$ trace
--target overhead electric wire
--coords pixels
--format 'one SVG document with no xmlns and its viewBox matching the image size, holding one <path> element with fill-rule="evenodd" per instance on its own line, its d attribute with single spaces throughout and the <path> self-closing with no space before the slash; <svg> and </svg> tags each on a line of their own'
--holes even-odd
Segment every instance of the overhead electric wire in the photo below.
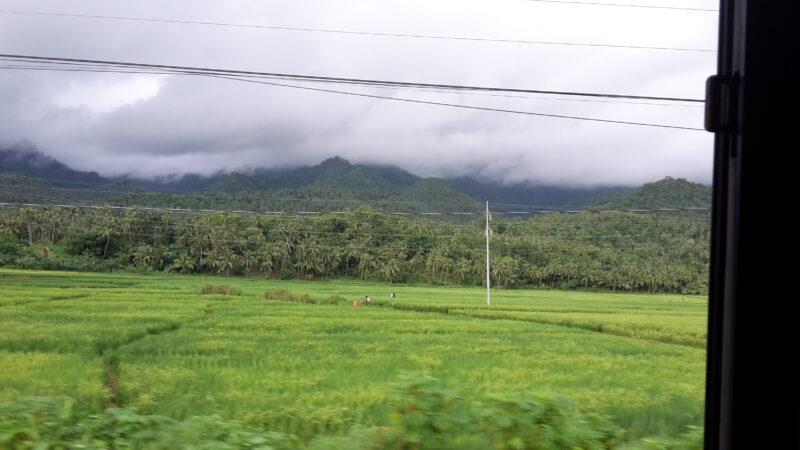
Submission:
<svg viewBox="0 0 800 450">
<path fill-rule="evenodd" d="M 711 209 L 707 206 L 696 205 L 698 206 L 680 207 L 652 207 L 648 206 L 642 207 L 632 206 L 625 210 L 627 211 L 638 211 L 642 210 L 665 211 Z M 517 203 L 491 202 L 492 207 L 523 208 L 540 208 L 540 205 L 525 204 Z M 564 210 L 569 210 L 569 208 L 564 208 Z M 519 211 L 510 211 L 514 213 Z"/>
<path fill-rule="evenodd" d="M 707 8 L 687 7 L 679 6 L 659 5 L 637 4 L 617 3 L 582 1 L 558 0 L 521 0 L 528 2 L 573 5 L 617 7 L 670 10 L 689 11 L 712 12 L 719 12 L 718 9 Z"/>
<path fill-rule="evenodd" d="M 257 217 L 279 217 L 301 219 L 310 217 L 321 218 L 328 215 L 371 216 L 397 219 L 413 214 L 409 213 L 377 212 L 334 211 L 317 211 L 306 214 L 290 211 L 265 212 L 253 211 L 212 210 L 135 207 L 116 207 L 109 205 L 56 204 L 61 199 L 45 199 L 40 197 L 26 196 L 25 203 L 15 203 L 0 202 L 0 208 L 6 207 L 19 209 L 36 208 L 44 210 L 63 209 L 76 211 L 80 209 L 105 211 L 132 211 L 146 213 L 164 212 L 170 214 L 197 214 L 201 216 L 207 216 L 215 214 L 231 216 Z M 685 218 L 678 220 L 671 216 L 660 217 L 655 224 L 661 231 L 655 230 L 654 238 L 663 237 L 671 233 L 687 231 L 685 230 L 676 230 L 675 227 L 686 227 L 709 226 L 709 221 L 692 220 Z M 559 236 L 574 238 L 597 238 L 618 239 L 629 235 L 579 235 L 575 229 L 576 233 L 559 233 Z M 536 226 L 535 232 L 563 231 L 564 224 L 555 224 L 543 223 Z M 182 223 L 177 220 L 170 222 L 165 219 L 161 220 L 143 219 L 135 219 L 137 224 L 169 225 Z M 286 233 L 336 234 L 332 232 L 323 233 L 311 230 L 293 229 L 274 229 L 275 232 Z M 202 228 L 225 229 L 223 225 L 201 224 Z M 429 237 L 445 237 L 460 238 L 464 235 L 443 235 L 425 235 Z M 365 234 L 351 231 L 341 234 Z M 36 198 L 38 202 L 32 203 L 32 198 Z M 443 218 L 448 213 L 439 213 Z M 640 234 L 640 237 L 648 237 L 649 235 Z M 524 236 L 520 236 L 515 239 L 522 240 Z M 415 222 L 405 222 L 406 226 Z"/>
<path fill-rule="evenodd" d="M 238 199 L 244 201 L 307 202 L 330 203 L 385 204 L 411 204 L 416 205 L 420 204 L 429 205 L 443 204 L 452 205 L 474 205 L 482 207 L 478 213 L 483 213 L 484 200 L 464 201 L 439 201 L 431 200 L 419 201 L 388 199 L 380 200 L 368 200 L 337 198 L 272 196 L 268 194 L 215 192 L 199 194 L 195 193 L 183 193 L 177 194 L 148 191 L 142 192 L 118 190 L 67 188 L 63 187 L 23 185 L 4 183 L 0 185 L 0 189 L 13 188 L 25 189 L 25 192 L 16 192 L 0 191 L 0 194 L 30 196 L 32 190 L 37 190 L 107 194 L 119 194 L 125 196 L 146 196 L 169 197 L 169 199 L 188 198 L 209 200 L 232 199 Z M 490 202 L 494 210 L 499 206 L 514 208 L 538 208 L 534 210 L 522 211 L 496 211 L 497 214 L 518 214 L 546 212 L 582 212 L 597 209 L 578 210 L 574 208 L 562 207 L 558 208 L 545 205 L 523 204 L 513 204 L 498 202 Z M 652 211 L 668 211 L 709 209 L 703 206 L 695 207 L 669 208 L 656 208 Z M 37 195 L 36 197 L 62 200 L 66 198 L 53 196 Z M 631 207 L 627 211 L 650 211 L 645 208 Z"/>
<path fill-rule="evenodd" d="M 386 89 L 415 92 L 451 94 L 490 97 L 520 99 L 551 101 L 619 104 L 670 107 L 703 108 L 703 104 L 659 103 L 636 101 L 608 100 L 538 97 L 519 95 L 507 95 L 478 92 L 448 91 L 423 88 L 401 87 L 351 83 L 355 85 L 378 89 Z M 138 74 L 203 76 L 203 74 L 187 72 L 169 71 L 142 71 L 118 69 L 114 70 L 106 70 L 86 68 L 73 68 L 15 65 L 0 65 L 0 69 L 17 70 L 53 71 L 76 72 L 105 73 Z"/>
<path fill-rule="evenodd" d="M 434 212 L 402 211 L 392 212 L 396 214 L 406 214 L 441 215 L 445 214 L 462 215 L 484 215 L 483 209 L 484 201 L 475 201 L 465 202 L 384 200 L 337 199 L 290 197 L 255 197 L 248 198 L 241 194 L 171 194 L 156 192 L 100 191 L 96 190 L 52 187 L 35 187 L 31 186 L 3 184 L 0 188 L 25 188 L 27 192 L 0 191 L 0 195 L 6 195 L 14 197 L 43 199 L 52 202 L 81 200 L 67 197 L 61 197 L 29 192 L 36 189 L 75 192 L 88 192 L 120 194 L 130 196 L 142 195 L 149 196 L 183 197 L 209 200 L 232 199 L 239 199 L 248 202 L 256 201 L 260 203 L 271 200 L 277 202 L 320 203 L 343 203 L 347 202 L 359 204 L 416 205 L 422 204 L 429 205 L 443 204 L 454 205 L 481 205 L 481 211 L 438 211 Z M 493 202 L 491 214 L 504 215 L 544 214 L 561 213 L 565 214 L 588 213 L 645 213 L 689 211 L 706 211 L 711 209 L 707 206 L 643 207 L 632 206 L 616 209 L 599 206 L 594 208 L 558 207 L 526 204 L 522 205 Z M 306 213 L 323 214 L 336 211 L 318 210 L 320 211 L 305 211 Z M 499 211 L 497 206 L 515 208 L 511 211 Z M 169 209 L 165 206 L 154 206 L 142 205 L 141 207 L 163 208 Z M 229 212 L 224 210 L 204 209 L 203 211 Z M 519 208 L 533 208 L 523 211 Z M 254 214 L 260 211 L 247 211 Z"/>
<path fill-rule="evenodd" d="M 325 82 L 353 84 L 394 86 L 399 87 L 420 87 L 452 90 L 541 94 L 570 96 L 643 100 L 695 103 L 704 103 L 705 99 L 602 93 L 497 87 L 458 85 L 435 83 L 403 82 L 382 80 L 294 74 L 239 70 L 157 64 L 122 62 L 117 61 L 82 59 L 12 54 L 0 54 L 0 58 L 18 61 L 52 63 L 74 63 L 101 66 L 172 70 L 202 74 L 230 76 L 256 76 L 272 78 L 290 79 L 296 81 Z"/>
<path fill-rule="evenodd" d="M 589 47 L 598 47 L 623 49 L 671 51 L 713 53 L 717 51 L 713 49 L 615 44 L 578 42 L 568 42 L 536 40 L 489 38 L 422 34 L 374 32 L 357 30 L 346 30 L 323 28 L 297 27 L 233 23 L 206 21 L 197 21 L 178 19 L 168 19 L 144 17 L 134 17 L 86 14 L 12 10 L 1 9 L 0 13 L 5 14 L 64 17 L 124 21 L 212 26 L 284 31 L 324 33 L 366 36 L 410 38 L 419 39 L 445 40 L 515 44 L 568 46 Z"/>
<path fill-rule="evenodd" d="M 527 244 L 538 243 L 542 245 L 556 245 L 576 248 L 591 245 L 604 249 L 612 248 L 637 249 L 675 249 L 675 244 L 667 243 L 645 242 L 645 243 L 597 241 L 593 242 L 560 242 L 555 239 L 520 238 L 515 242 L 509 242 L 505 245 L 511 245 L 519 243 Z M 443 247 L 435 245 L 413 245 L 406 248 L 412 252 L 420 250 L 427 251 L 438 250 L 458 256 L 472 254 L 485 255 L 485 250 L 481 249 L 459 248 L 455 249 Z M 176 240 L 186 236 L 173 233 L 145 232 L 115 231 L 115 234 L 123 236 L 134 236 Z M 301 243 L 293 245 L 291 251 L 296 251 L 305 246 L 312 246 L 319 249 L 331 249 L 346 248 L 346 244 L 321 244 L 316 241 L 311 243 Z M 492 255 L 529 255 L 536 250 L 527 249 L 497 248 L 492 250 Z M 216 244 L 223 243 L 245 245 L 251 245 L 255 243 L 245 238 L 207 238 L 206 240 Z M 280 244 L 280 242 L 272 241 L 263 241 L 267 244 Z M 413 237 L 424 237 L 426 236 L 409 235 Z M 512 241 L 511 237 L 506 241 Z"/>
<path fill-rule="evenodd" d="M 365 233 L 357 231 L 327 231 L 296 229 L 271 228 L 267 229 L 258 229 L 270 233 L 287 235 L 296 234 L 310 234 L 381 237 L 418 237 L 442 239 L 451 239 L 482 238 L 484 231 L 474 228 L 472 234 L 459 233 L 455 234 L 421 234 L 399 233 Z M 659 232 L 594 235 L 584 235 L 577 233 L 563 233 L 533 236 L 502 233 L 495 233 L 491 237 L 508 240 L 530 240 L 534 241 L 558 239 L 598 239 L 655 238 L 674 237 L 675 230 L 670 230 L 674 233 Z M 145 224 L 155 228 L 164 229 L 177 225 L 186 223 L 155 221 L 148 221 L 136 220 L 136 225 Z M 200 224 L 199 228 L 218 230 L 230 230 L 226 225 L 216 225 Z"/>
<path fill-rule="evenodd" d="M 190 213 L 205 213 L 255 215 L 266 215 L 301 214 L 314 215 L 337 214 L 362 215 L 413 215 L 436 216 L 461 215 L 473 215 L 482 216 L 485 212 L 426 211 L 359 211 L 355 210 L 341 211 L 318 210 L 314 211 L 298 211 L 286 210 L 282 211 L 268 210 L 229 210 L 205 208 L 181 208 L 159 207 L 140 205 L 128 205 L 122 206 L 105 204 L 77 203 L 72 199 L 68 199 L 0 191 L 0 196 L 4 196 L 21 199 L 37 199 L 55 202 L 72 200 L 72 204 L 14 203 L 8 202 L 0 202 L 0 206 L 23 206 L 36 207 L 106 209 Z M 687 207 L 689 208 L 651 209 L 581 209 L 563 210 L 553 209 L 529 211 L 525 214 L 575 214 L 596 213 L 603 214 L 626 213 L 658 213 L 680 211 L 694 211 L 710 209 L 705 207 Z M 490 215 L 507 215 L 504 213 L 490 210 Z"/>
<path fill-rule="evenodd" d="M 566 98 L 537 97 L 518 95 L 508 95 L 477 92 L 451 91 L 439 90 L 424 88 L 399 87 L 386 86 L 382 85 L 356 84 L 355 85 L 378 89 L 386 89 L 415 92 L 451 94 L 477 96 L 534 100 L 569 102 L 601 103 L 669 107 L 703 108 L 703 104 L 659 103 L 636 101 L 582 99 Z M 119 69 L 115 70 L 106 70 L 86 68 L 51 67 L 16 65 L 0 65 L 0 69 L 15 70 L 53 71 L 76 72 L 103 73 L 168 75 L 205 76 L 204 74 L 188 72 L 170 71 L 140 71 Z"/>
<path fill-rule="evenodd" d="M 275 196 L 264 193 L 241 193 L 215 192 L 199 194 L 195 193 L 182 193 L 178 194 L 148 191 L 143 192 L 101 189 L 88 189 L 10 184 L 0 184 L 0 188 L 24 188 L 28 193 L 32 190 L 39 190 L 109 194 L 118 194 L 126 196 L 148 196 L 167 197 L 171 199 L 182 198 L 189 198 L 209 200 L 232 199 L 265 202 L 270 201 L 283 202 L 342 203 L 375 204 L 417 204 L 434 205 L 438 204 L 457 205 L 473 205 L 480 206 L 482 212 L 485 201 L 479 200 L 468 201 L 404 200 L 389 199 L 379 200 L 365 200 L 349 198 L 293 197 Z M 546 211 L 571 212 L 598 211 L 598 208 L 580 209 L 530 204 L 517 204 L 498 202 L 490 202 L 493 209 L 499 214 L 522 214 Z M 665 212 L 687 210 L 706 210 L 711 208 L 704 206 L 678 207 L 668 207 L 658 208 L 646 207 L 642 208 L 634 206 L 620 212 L 660 211 Z M 513 211 L 496 211 L 497 207 L 517 208 Z M 534 210 L 520 211 L 519 208 L 537 208 Z"/>
<path fill-rule="evenodd" d="M 606 100 L 540 97 L 535 97 L 520 95 L 507 95 L 465 91 L 461 89 L 445 90 L 439 90 L 423 86 L 417 86 L 401 87 L 390 84 L 371 82 L 350 82 L 307 80 L 310 82 L 321 83 L 342 84 L 384 89 L 401 90 L 416 92 L 428 92 L 464 95 L 500 97 L 505 98 L 529 99 L 555 101 L 613 103 L 621 104 L 703 108 L 703 99 L 685 99 L 695 104 L 682 104 L 674 103 L 684 100 L 668 98 L 663 100 L 670 103 L 657 103 L 637 101 L 632 102 L 617 100 Z M 64 66 L 69 68 L 56 68 L 41 66 L 15 64 L 0 66 L 3 69 L 54 71 L 105 73 L 171 75 L 205 75 L 204 72 L 153 69 L 143 70 L 131 70 L 119 68 L 109 69 L 96 69 L 97 64 L 72 63 L 40 61 L 41 64 Z M 286 80 L 293 80 L 290 78 L 273 76 L 241 75 L 245 78 L 259 78 Z M 0 58 L 0 61 L 20 62 L 25 60 Z M 564 93 L 564 95 L 580 95 L 576 93 Z M 541 92 L 546 95 L 551 92 Z M 619 96 L 611 94 L 615 97 Z"/>
<path fill-rule="evenodd" d="M 426 234 L 400 233 L 367 233 L 356 231 L 329 231 L 294 229 L 271 228 L 269 229 L 259 229 L 260 232 L 268 232 L 265 236 L 274 235 L 291 236 L 296 235 L 324 235 L 354 237 L 407 237 L 441 239 L 462 239 L 471 238 L 480 239 L 482 235 L 481 230 L 475 230 L 472 235 L 462 233 L 456 234 Z M 675 229 L 672 234 L 666 232 L 656 233 L 619 234 L 597 235 L 557 234 L 538 236 L 515 235 L 502 233 L 492 235 L 495 239 L 499 239 L 507 244 L 533 242 L 549 242 L 563 239 L 596 241 L 591 243 L 596 244 L 600 241 L 616 241 L 620 239 L 637 238 L 675 238 Z M 172 231 L 173 240 L 179 237 L 192 237 L 184 234 L 180 235 L 175 233 L 174 227 L 179 225 L 206 230 L 229 230 L 225 225 L 196 224 L 192 223 L 136 220 L 133 225 L 139 227 L 146 226 L 154 232 L 135 232 L 120 230 L 116 234 L 127 235 L 152 236 L 159 230 Z M 235 242 L 249 244 L 253 243 L 249 238 L 232 238 L 223 236 L 206 239 L 217 242 Z M 432 249 L 437 247 L 427 246 L 414 246 L 414 248 Z M 0 203 L 0 207 L 11 206 L 8 204 Z M 482 254 L 483 250 L 475 250 Z M 656 243 L 647 243 L 656 246 Z M 163 236 L 170 234 L 165 232 Z"/>
<path fill-rule="evenodd" d="M 586 250 L 584 246 L 590 244 L 600 249 L 624 249 L 633 250 L 656 249 L 666 249 L 675 250 L 675 245 L 670 243 L 665 244 L 651 243 L 638 244 L 634 243 L 622 243 L 616 242 L 609 244 L 600 244 L 596 242 L 558 242 L 530 241 L 529 242 L 539 242 L 543 245 L 556 245 L 560 248 L 568 248 L 575 249 L 580 246 L 581 250 Z M 448 248 L 435 245 L 413 245 L 406 248 L 411 253 L 429 252 L 437 250 L 450 254 L 452 258 L 467 255 L 484 255 L 485 251 L 481 249 L 459 248 Z M 145 232 L 115 231 L 115 235 L 134 237 L 148 237 L 155 241 L 168 240 L 175 240 L 185 236 L 167 233 L 160 234 L 156 232 L 149 233 Z M 289 252 L 296 252 L 306 246 L 312 246 L 318 249 L 348 249 L 347 243 L 335 244 L 301 243 L 293 246 Z M 492 250 L 492 255 L 528 256 L 538 250 L 501 248 Z M 245 238 L 209 238 L 208 241 L 217 244 L 253 245 L 253 242 Z M 270 241 L 265 241 L 261 244 L 280 244 L 280 242 Z"/>
<path fill-rule="evenodd" d="M 347 91 L 302 86 L 240 78 L 216 75 L 209 75 L 212 77 L 261 84 L 297 89 L 346 95 L 411 103 L 457 108 L 472 110 L 507 113 L 543 117 L 589 121 L 603 123 L 619 124 L 696 131 L 707 131 L 703 128 L 662 124 L 595 118 L 582 116 L 578 116 L 544 113 L 497 108 L 458 104 L 443 102 L 385 96 Z"/>
<path fill-rule="evenodd" d="M 155 207 L 143 205 L 128 205 L 124 206 L 101 204 L 78 203 L 74 202 L 68 203 L 49 204 L 35 203 L 22 203 L 0 202 L 0 206 L 50 208 L 72 208 L 122 210 L 131 211 L 181 213 L 200 213 L 252 215 L 320 215 L 331 214 L 354 215 L 413 215 L 436 216 L 461 215 L 480 215 L 483 213 L 475 212 L 426 212 L 362 211 L 329 211 L 325 210 L 315 211 L 300 211 L 286 210 L 282 211 L 264 210 L 260 211 L 248 210 L 228 210 L 197 208 L 181 208 Z M 0 192 L 0 196 L 8 196 L 16 198 L 46 198 L 41 196 L 25 195 L 15 193 L 6 193 Z M 64 200 L 70 199 L 56 199 L 55 201 Z"/>
<path fill-rule="evenodd" d="M 311 197 L 312 198 L 298 197 L 280 197 L 253 193 L 249 195 L 251 200 L 266 201 L 327 202 L 348 202 L 374 204 L 447 204 L 470 205 L 484 205 L 483 201 L 439 201 L 431 200 L 421 201 L 399 200 L 388 199 L 386 200 L 369 200 Z M 207 199 L 234 198 L 241 198 L 243 195 L 239 193 L 233 194 L 225 192 L 202 194 L 175 194 L 159 192 L 140 192 L 130 191 L 87 189 L 24 185 L 6 184 L 0 183 L 0 188 L 26 188 L 28 191 L 38 189 L 56 191 L 100 193 L 111 194 L 159 196 L 200 198 Z"/>
<path fill-rule="evenodd" d="M 186 72 L 190 74 L 222 79 L 295 89 L 360 97 L 411 103 L 490 112 L 497 112 L 533 116 L 588 121 L 602 123 L 619 124 L 660 128 L 675 129 L 705 132 L 704 128 L 643 122 L 596 118 L 592 117 L 545 113 L 469 105 L 451 103 L 371 94 L 360 92 L 347 91 L 314 87 L 272 82 L 234 76 L 220 75 L 213 72 Z M 303 78 L 298 81 L 311 81 Z M 0 55 L 5 57 L 9 55 Z"/>
</svg>

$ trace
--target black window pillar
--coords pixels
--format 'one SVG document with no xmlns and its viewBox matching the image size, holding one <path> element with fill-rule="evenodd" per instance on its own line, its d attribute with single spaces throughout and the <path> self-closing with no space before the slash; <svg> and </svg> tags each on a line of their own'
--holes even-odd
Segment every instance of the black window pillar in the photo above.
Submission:
<svg viewBox="0 0 800 450">
<path fill-rule="evenodd" d="M 789 78 L 789 63 L 797 64 L 800 52 L 797 46 L 800 21 L 791 9 L 791 1 L 721 0 L 718 73 L 707 85 L 706 128 L 716 132 L 713 206 L 705 438 L 705 449 L 767 449 L 800 448 L 797 438 L 799 429 L 797 387 L 800 383 L 800 372 L 794 367 L 800 363 L 800 318 L 795 311 L 799 309 L 797 237 L 799 233 L 796 207 L 800 202 L 795 192 L 800 179 L 789 157 L 800 153 L 796 120 L 800 117 L 796 103 L 798 77 Z"/>
</svg>

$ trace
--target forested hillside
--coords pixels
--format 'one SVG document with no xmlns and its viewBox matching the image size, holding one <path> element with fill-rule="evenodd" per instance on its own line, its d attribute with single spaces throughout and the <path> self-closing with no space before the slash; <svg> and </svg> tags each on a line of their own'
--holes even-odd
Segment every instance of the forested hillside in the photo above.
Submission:
<svg viewBox="0 0 800 450">
<path fill-rule="evenodd" d="M 0 174 L 7 173 L 13 173 L 49 179 L 53 185 L 69 185 L 76 182 L 86 185 L 95 185 L 104 183 L 104 179 L 94 172 L 84 172 L 73 170 L 62 163 L 37 151 L 28 144 L 20 144 L 8 149 L 0 149 Z"/>
<path fill-rule="evenodd" d="M 702 184 L 689 182 L 685 179 L 667 177 L 659 181 L 648 183 L 625 195 L 617 195 L 599 203 L 597 207 L 608 209 L 661 208 L 665 209 L 676 208 L 689 208 L 696 207 L 700 208 L 711 207 L 711 188 Z"/>
<path fill-rule="evenodd" d="M 246 173 L 219 173 L 208 176 L 189 174 L 148 179 L 129 177 L 102 177 L 96 173 L 76 171 L 32 148 L 18 147 L 0 151 L 0 174 L 15 174 L 35 179 L 38 187 L 70 188 L 73 192 L 57 191 L 26 191 L 27 182 L 20 180 L 16 183 L 21 192 L 11 190 L 10 194 L 35 194 L 44 198 L 93 201 L 100 200 L 109 204 L 185 208 L 240 209 L 254 208 L 297 211 L 306 209 L 313 199 L 329 200 L 320 207 L 326 210 L 353 209 L 374 201 L 399 201 L 436 199 L 461 201 L 474 200 L 557 208 L 584 206 L 616 194 L 628 192 L 630 188 L 613 187 L 569 188 L 554 186 L 498 183 L 467 176 L 449 179 L 420 177 L 394 166 L 354 164 L 340 157 L 330 158 L 315 166 L 288 168 L 254 168 Z M 131 197 L 130 192 L 178 195 L 199 194 L 195 201 L 182 197 L 168 198 L 154 195 Z M 275 198 L 303 199 L 303 203 L 274 203 Z M 9 199 L 9 189 L 0 194 L 0 202 Z M 124 195 L 116 195 L 111 191 L 122 191 Z M 5 183 L 5 187 L 14 187 L 12 183 Z M 231 203 L 231 195 L 237 196 Z M 371 206 L 386 209 L 379 205 Z"/>
<path fill-rule="evenodd" d="M 0 202 L 7 204 L 0 211 L 0 266 L 85 270 L 150 270 L 186 273 L 259 274 L 270 277 L 293 278 L 349 277 L 390 282 L 419 281 L 448 284 L 481 285 L 485 277 L 484 204 L 453 186 L 478 186 L 462 179 L 455 182 L 434 178 L 420 178 L 394 167 L 355 165 L 336 157 L 317 166 L 285 170 L 256 170 L 252 173 L 220 176 L 203 190 L 189 194 L 157 193 L 133 179 L 100 179 L 98 175 L 75 172 L 45 157 L 18 157 L 6 151 L 2 166 L 25 170 L 25 163 L 52 169 L 61 176 L 103 181 L 99 186 L 57 185 L 44 178 L 15 173 L 0 174 Z M 578 214 L 541 205 L 535 200 L 492 204 L 492 276 L 494 285 L 507 288 L 533 286 L 592 289 L 698 293 L 705 291 L 707 277 L 710 188 L 681 179 L 667 178 L 603 200 L 597 200 L 598 192 L 551 189 L 552 199 L 568 204 L 579 199 L 596 199 Z M 495 187 L 489 195 L 498 195 L 503 189 Z"/>
</svg>

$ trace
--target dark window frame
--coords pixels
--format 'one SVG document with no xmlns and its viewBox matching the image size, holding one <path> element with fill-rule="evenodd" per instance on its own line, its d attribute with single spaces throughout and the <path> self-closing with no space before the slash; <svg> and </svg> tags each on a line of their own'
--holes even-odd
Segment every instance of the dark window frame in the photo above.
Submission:
<svg viewBox="0 0 800 450">
<path fill-rule="evenodd" d="M 717 75 L 708 82 L 706 127 L 715 133 L 707 369 L 705 417 L 705 449 L 769 449 L 800 448 L 797 389 L 800 379 L 796 366 L 800 361 L 800 345 L 794 332 L 800 322 L 789 304 L 797 302 L 797 289 L 794 284 L 798 274 L 794 263 L 785 261 L 787 256 L 793 257 L 798 227 L 793 211 L 787 209 L 797 201 L 791 193 L 794 186 L 788 156 L 792 146 L 797 146 L 789 119 L 797 114 L 784 114 L 788 107 L 796 108 L 789 78 L 789 61 L 799 54 L 791 29 L 799 29 L 789 1 L 769 0 L 721 0 Z"/>
</svg>

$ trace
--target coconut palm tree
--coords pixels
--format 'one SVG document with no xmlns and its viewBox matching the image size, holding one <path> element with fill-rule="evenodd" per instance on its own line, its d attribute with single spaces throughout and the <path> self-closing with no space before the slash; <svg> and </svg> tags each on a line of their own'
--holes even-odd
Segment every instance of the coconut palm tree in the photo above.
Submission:
<svg viewBox="0 0 800 450">
<path fill-rule="evenodd" d="M 95 218 L 94 224 L 100 238 L 105 240 L 105 243 L 102 258 L 106 258 L 107 256 L 109 247 L 112 237 L 117 234 L 116 228 L 117 226 L 117 222 L 114 216 L 107 212 Z"/>
<path fill-rule="evenodd" d="M 215 248 L 210 254 L 209 252 L 209 257 L 212 267 L 216 269 L 218 273 L 223 274 L 226 276 L 230 276 L 235 270 L 238 264 L 238 256 L 227 247 Z"/>
</svg>

